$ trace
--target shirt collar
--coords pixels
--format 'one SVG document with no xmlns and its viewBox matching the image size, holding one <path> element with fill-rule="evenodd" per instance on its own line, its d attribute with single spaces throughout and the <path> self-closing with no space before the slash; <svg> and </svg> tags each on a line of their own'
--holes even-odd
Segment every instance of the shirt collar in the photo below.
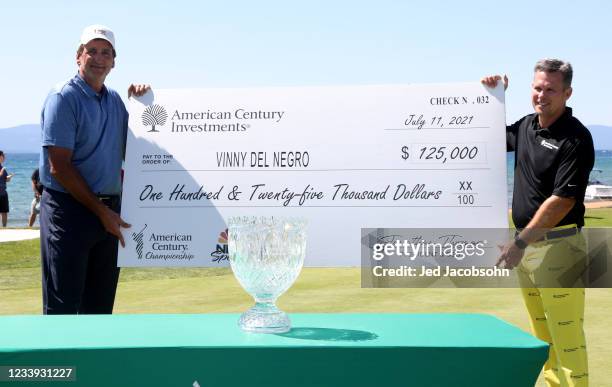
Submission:
<svg viewBox="0 0 612 387">
<path fill-rule="evenodd" d="M 557 128 L 560 127 L 562 128 L 564 126 L 564 122 L 568 120 L 568 119 L 572 117 L 572 110 L 570 107 L 566 107 L 564 113 L 554 122 L 550 125 L 549 129 L 553 131 L 558 130 Z"/>
<path fill-rule="evenodd" d="M 564 122 L 573 116 L 572 108 L 566 106 L 565 110 L 561 116 L 547 128 L 541 128 L 539 122 L 538 115 L 534 113 L 534 118 L 532 124 L 532 129 L 536 131 L 536 133 L 544 137 L 550 137 L 551 132 L 558 132 L 564 128 Z"/>
<path fill-rule="evenodd" d="M 87 95 L 91 97 L 100 98 L 104 96 L 106 94 L 107 90 L 105 85 L 103 85 L 101 90 L 99 94 L 83 79 L 79 73 L 77 73 L 73 79 L 75 82 L 83 92 Z"/>
</svg>

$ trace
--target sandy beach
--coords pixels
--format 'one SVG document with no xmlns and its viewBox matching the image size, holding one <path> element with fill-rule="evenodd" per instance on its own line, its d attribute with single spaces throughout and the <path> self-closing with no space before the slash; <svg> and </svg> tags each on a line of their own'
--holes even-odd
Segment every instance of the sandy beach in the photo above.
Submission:
<svg viewBox="0 0 612 387">
<path fill-rule="evenodd" d="M 585 207 L 588 208 L 607 208 L 612 207 L 612 201 L 608 200 L 599 200 L 601 201 L 597 201 L 585 202 Z"/>
<path fill-rule="evenodd" d="M 39 229 L 0 229 L 0 243 L 5 242 L 33 239 L 39 238 L 40 234 Z"/>
</svg>

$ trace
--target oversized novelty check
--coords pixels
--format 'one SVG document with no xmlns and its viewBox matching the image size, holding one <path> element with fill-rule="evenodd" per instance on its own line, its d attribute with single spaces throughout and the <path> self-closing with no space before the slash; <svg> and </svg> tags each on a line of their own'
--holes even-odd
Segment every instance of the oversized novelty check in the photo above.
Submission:
<svg viewBox="0 0 612 387">
<path fill-rule="evenodd" d="M 228 264 L 226 219 L 233 216 L 287 216 L 308 218 L 306 266 L 359 266 L 361 228 L 398 228 L 507 227 L 507 198 L 504 97 L 502 88 L 488 89 L 478 83 L 460 84 L 237 89 L 155 90 L 142 97 L 131 100 L 121 216 L 133 226 L 123 231 L 127 247 L 120 249 L 119 266 L 215 266 Z"/>
</svg>

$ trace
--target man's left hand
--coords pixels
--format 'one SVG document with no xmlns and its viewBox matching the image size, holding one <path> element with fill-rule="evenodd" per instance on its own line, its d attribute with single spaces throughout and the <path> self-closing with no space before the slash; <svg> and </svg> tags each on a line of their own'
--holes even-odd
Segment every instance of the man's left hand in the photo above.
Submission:
<svg viewBox="0 0 612 387">
<path fill-rule="evenodd" d="M 501 248 L 501 254 L 495 266 L 509 269 L 513 269 L 519 264 L 522 259 L 524 255 L 524 250 L 517 247 L 514 241 L 510 241 L 510 242 Z"/>
<path fill-rule="evenodd" d="M 132 96 L 133 95 L 139 97 L 143 95 L 151 89 L 150 85 L 144 84 L 131 84 L 128 89 L 128 98 Z"/>
</svg>

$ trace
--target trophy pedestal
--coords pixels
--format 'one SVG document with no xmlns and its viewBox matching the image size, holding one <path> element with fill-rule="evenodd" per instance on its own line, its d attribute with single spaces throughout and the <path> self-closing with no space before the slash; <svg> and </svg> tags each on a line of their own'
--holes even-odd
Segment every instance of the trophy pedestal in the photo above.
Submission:
<svg viewBox="0 0 612 387">
<path fill-rule="evenodd" d="M 257 303 L 251 308 L 241 315 L 238 324 L 241 329 L 248 332 L 257 333 L 285 333 L 292 329 L 288 315 L 284 312 L 278 309 L 272 301 L 267 303 Z"/>
</svg>

